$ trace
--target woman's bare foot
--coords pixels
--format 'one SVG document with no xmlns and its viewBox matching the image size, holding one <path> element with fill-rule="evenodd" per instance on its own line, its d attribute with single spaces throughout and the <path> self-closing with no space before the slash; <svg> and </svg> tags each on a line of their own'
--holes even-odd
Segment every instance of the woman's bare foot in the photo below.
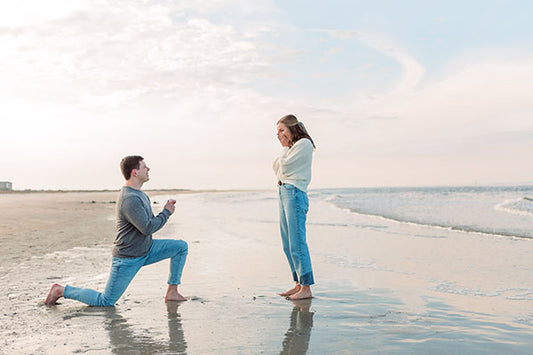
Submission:
<svg viewBox="0 0 533 355">
<path fill-rule="evenodd" d="M 292 300 L 297 300 L 308 299 L 313 297 L 311 291 L 310 286 L 301 286 L 300 290 L 297 292 L 287 297 L 287 299 Z"/>
<path fill-rule="evenodd" d="M 187 299 L 178 292 L 177 285 L 169 285 L 167 291 L 165 298 L 165 302 L 172 301 L 186 301 Z"/>
<path fill-rule="evenodd" d="M 286 297 L 294 294 L 299 292 L 300 290 L 301 285 L 297 284 L 293 287 L 293 288 L 285 292 L 278 294 L 281 296 Z"/>
<path fill-rule="evenodd" d="M 63 296 L 64 287 L 58 284 L 53 284 L 46 298 L 45 303 L 47 305 L 52 305 L 56 304 L 56 301 Z"/>
</svg>

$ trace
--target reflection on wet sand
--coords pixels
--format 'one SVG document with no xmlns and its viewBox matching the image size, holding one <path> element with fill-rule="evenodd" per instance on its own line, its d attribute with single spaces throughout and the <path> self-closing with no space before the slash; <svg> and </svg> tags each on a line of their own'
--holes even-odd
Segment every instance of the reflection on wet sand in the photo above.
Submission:
<svg viewBox="0 0 533 355">
<path fill-rule="evenodd" d="M 119 311 L 114 307 L 105 308 L 103 307 L 87 307 L 73 314 L 64 317 L 65 319 L 95 315 L 103 315 L 105 318 L 105 328 L 109 333 L 111 352 L 114 354 L 157 354 L 161 353 L 182 354 L 186 354 L 187 347 L 181 322 L 181 317 L 178 312 L 179 302 L 167 302 L 167 309 L 169 340 L 166 342 L 153 338 L 148 331 L 141 333 L 133 328 Z"/>
<path fill-rule="evenodd" d="M 168 349 L 170 353 L 175 354 L 186 354 L 187 344 L 185 340 L 184 333 L 181 322 L 181 317 L 178 312 L 178 308 L 183 302 L 167 301 L 168 322 L 169 334 L 169 340 Z"/>
<path fill-rule="evenodd" d="M 168 344 L 156 341 L 148 335 L 135 333 L 122 315 L 116 312 L 109 311 L 106 315 L 108 319 L 107 328 L 109 332 L 112 351 L 115 354 L 123 354 L 138 353 L 142 354 L 159 353 L 186 354 L 187 347 L 181 322 L 181 318 L 178 312 L 179 302 L 167 302 L 169 337 Z"/>
<path fill-rule="evenodd" d="M 280 354 L 304 354 L 307 352 L 310 340 L 311 332 L 313 325 L 313 318 L 314 312 L 310 312 L 310 308 L 312 303 L 312 299 L 307 299 L 303 300 L 299 300 L 291 301 L 295 304 L 291 314 L 289 327 L 282 343 L 282 350 Z"/>
</svg>

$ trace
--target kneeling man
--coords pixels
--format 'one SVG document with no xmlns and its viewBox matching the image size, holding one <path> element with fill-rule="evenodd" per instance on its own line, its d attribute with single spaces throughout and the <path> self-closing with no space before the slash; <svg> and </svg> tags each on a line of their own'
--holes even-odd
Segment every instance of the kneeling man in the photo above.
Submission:
<svg viewBox="0 0 533 355">
<path fill-rule="evenodd" d="M 149 180 L 149 168 L 141 156 L 128 156 L 122 159 L 120 166 L 126 182 L 119 194 L 117 202 L 117 235 L 114 242 L 111 272 L 104 293 L 90 289 L 80 288 L 69 285 L 53 284 L 44 303 L 51 306 L 60 298 L 74 299 L 92 306 L 114 306 L 141 267 L 166 259 L 170 258 L 170 270 L 165 301 L 183 301 L 187 300 L 178 291 L 178 287 L 188 251 L 187 243 L 182 240 L 166 240 L 152 239 L 152 234 L 161 229 L 175 210 L 175 200 L 168 200 L 163 209 L 158 215 L 154 216 L 149 198 L 141 189 L 144 183 Z"/>
</svg>

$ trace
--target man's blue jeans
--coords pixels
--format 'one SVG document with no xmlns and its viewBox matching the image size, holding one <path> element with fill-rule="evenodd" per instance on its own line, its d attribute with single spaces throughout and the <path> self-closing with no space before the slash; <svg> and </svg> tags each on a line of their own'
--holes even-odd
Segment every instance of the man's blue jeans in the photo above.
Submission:
<svg viewBox="0 0 533 355">
<path fill-rule="evenodd" d="M 289 184 L 281 184 L 279 188 L 280 229 L 282 241 L 283 249 L 288 260 L 293 276 L 294 281 L 302 285 L 306 286 L 314 284 L 313 275 L 310 256 L 306 239 L 306 216 L 309 206 L 307 194 L 294 186 Z"/>
<path fill-rule="evenodd" d="M 133 258 L 123 258 L 113 257 L 111 271 L 104 293 L 101 293 L 91 289 L 78 288 L 68 285 L 65 286 L 63 297 L 77 300 L 92 306 L 99 306 L 106 307 L 113 306 L 123 294 L 134 277 L 141 267 L 152 264 L 171 257 L 168 285 L 176 285 L 180 284 L 182 271 L 185 263 L 188 251 L 188 246 L 186 242 L 182 240 L 164 240 L 154 239 L 150 249 L 145 256 Z"/>
</svg>

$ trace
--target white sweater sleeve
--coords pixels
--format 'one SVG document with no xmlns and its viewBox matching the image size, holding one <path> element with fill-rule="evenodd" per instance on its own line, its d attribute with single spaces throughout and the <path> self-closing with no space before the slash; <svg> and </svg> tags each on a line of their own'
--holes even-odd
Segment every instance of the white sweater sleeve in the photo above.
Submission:
<svg viewBox="0 0 533 355">
<path fill-rule="evenodd" d="M 284 149 L 279 159 L 279 163 L 281 172 L 284 176 L 290 176 L 299 171 L 300 171 L 303 165 L 310 164 L 312 155 L 313 148 L 311 142 L 306 139 L 302 139 L 297 142 L 289 149 Z"/>
<path fill-rule="evenodd" d="M 282 164 L 282 159 L 287 155 L 289 148 L 290 147 L 282 147 L 281 153 L 280 156 L 276 157 L 273 163 L 273 169 L 275 173 L 278 178 L 278 180 L 280 180 L 282 172 L 281 166 Z"/>
</svg>

